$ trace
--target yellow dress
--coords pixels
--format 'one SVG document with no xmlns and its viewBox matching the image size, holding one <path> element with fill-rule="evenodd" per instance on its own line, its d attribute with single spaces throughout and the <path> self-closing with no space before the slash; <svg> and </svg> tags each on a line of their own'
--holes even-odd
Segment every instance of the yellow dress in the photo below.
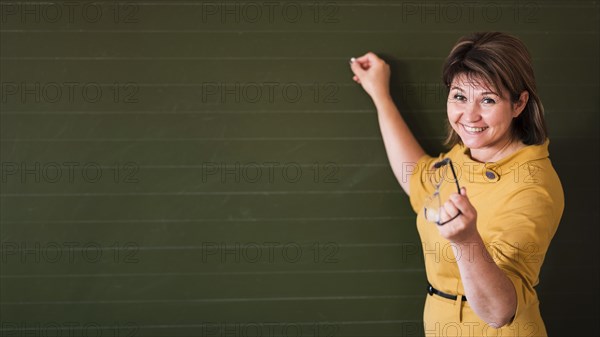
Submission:
<svg viewBox="0 0 600 337">
<path fill-rule="evenodd" d="M 422 242 L 427 278 L 430 284 L 436 289 L 449 294 L 458 295 L 457 301 L 427 294 L 424 312 L 424 327 L 426 336 L 543 336 L 547 335 L 540 313 L 538 297 L 534 288 L 538 283 L 539 272 L 549 245 L 558 227 L 564 208 L 564 196 L 562 186 L 549 158 L 548 149 L 549 139 L 544 144 L 527 146 L 496 163 L 482 163 L 472 159 L 467 148 L 462 145 L 456 145 L 448 152 L 436 158 L 425 155 L 418 162 L 410 179 L 410 203 L 417 214 L 417 227 Z M 477 228 L 492 258 L 514 284 L 518 300 L 516 314 L 511 323 L 497 330 L 489 326 L 472 311 L 467 301 L 460 301 L 465 293 L 456 261 L 460 258 L 468 258 L 468 252 L 454 251 L 448 240 L 440 236 L 436 224 L 427 221 L 424 217 L 423 205 L 426 198 L 434 192 L 434 187 L 430 180 L 432 163 L 447 157 L 452 159 L 460 185 L 466 187 L 469 199 L 477 211 Z M 442 196 L 456 191 L 456 185 L 451 182 L 452 176 L 449 169 L 445 175 L 449 177 L 440 188 Z"/>
</svg>

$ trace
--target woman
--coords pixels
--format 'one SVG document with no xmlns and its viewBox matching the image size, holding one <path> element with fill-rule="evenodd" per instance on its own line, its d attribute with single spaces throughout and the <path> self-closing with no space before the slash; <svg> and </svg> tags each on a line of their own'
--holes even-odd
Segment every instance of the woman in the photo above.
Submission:
<svg viewBox="0 0 600 337">
<path fill-rule="evenodd" d="M 445 336 L 547 336 L 540 312 L 535 288 L 546 251 L 557 229 L 564 207 L 564 196 L 560 181 L 548 157 L 548 141 L 542 105 L 537 92 L 530 56 L 522 41 L 510 35 L 496 32 L 474 33 L 459 39 L 443 65 L 443 82 L 449 89 L 447 111 L 449 135 L 446 142 L 450 150 L 436 158 L 428 156 L 408 128 L 392 100 L 389 90 L 390 67 L 372 52 L 350 61 L 354 78 L 371 97 L 375 105 L 386 151 L 394 173 L 417 214 L 417 227 L 422 241 L 427 278 L 430 283 L 424 309 L 424 327 L 426 335 Z"/>
</svg>

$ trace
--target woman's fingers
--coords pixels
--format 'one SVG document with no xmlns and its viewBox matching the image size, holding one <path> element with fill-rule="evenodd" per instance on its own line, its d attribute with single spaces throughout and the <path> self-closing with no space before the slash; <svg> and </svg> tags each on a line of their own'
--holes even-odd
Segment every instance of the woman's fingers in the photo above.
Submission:
<svg viewBox="0 0 600 337">
<path fill-rule="evenodd" d="M 439 211 L 439 223 L 442 223 L 447 221 L 450 217 L 448 213 L 445 209 L 444 207 L 441 207 Z"/>
<path fill-rule="evenodd" d="M 350 65 L 351 69 L 354 73 L 355 74 L 360 76 L 366 72 L 366 69 L 357 61 L 353 61 L 355 62 L 351 62 Z"/>
<path fill-rule="evenodd" d="M 375 53 L 371 52 L 367 52 L 367 53 L 363 55 L 356 58 L 357 61 L 362 64 L 363 63 L 371 63 L 377 60 L 381 60 L 380 59 Z"/>
<path fill-rule="evenodd" d="M 368 70 L 373 64 L 377 62 L 382 61 L 377 55 L 371 52 L 369 52 L 361 56 L 351 58 L 350 63 L 353 64 L 358 64 L 363 69 Z"/>
<path fill-rule="evenodd" d="M 352 57 L 350 60 L 350 64 L 352 71 L 360 76 L 370 69 L 375 66 L 379 69 L 385 66 L 385 62 L 372 52 L 371 52 L 359 57 Z"/>
<path fill-rule="evenodd" d="M 378 97 L 384 95 L 389 95 L 389 87 L 390 69 L 388 65 L 374 54 L 370 52 L 362 56 L 355 58 L 350 63 L 351 70 L 356 77 L 356 80 L 353 76 L 353 80 L 361 85 L 366 92 L 372 97 Z"/>
<path fill-rule="evenodd" d="M 443 205 L 441 208 L 442 216 L 441 215 L 442 221 L 446 221 L 454 217 L 460 212 L 460 216 L 449 222 L 444 226 L 438 226 L 441 236 L 455 243 L 467 242 L 477 230 L 477 212 L 470 202 L 466 193 L 466 189 L 462 188 L 460 194 L 456 193 L 451 194 L 448 200 Z"/>
<path fill-rule="evenodd" d="M 441 221 L 444 222 L 456 216 L 459 212 L 459 211 L 452 202 L 453 201 L 447 200 L 449 201 L 446 201 L 441 209 L 442 210 L 441 215 Z"/>
<path fill-rule="evenodd" d="M 461 211 L 461 213 L 466 214 L 464 215 L 469 215 L 473 214 L 474 208 L 470 202 L 466 193 L 466 188 L 462 186 L 461 190 L 461 194 L 453 193 L 450 197 L 450 199 L 457 209 Z"/>
</svg>

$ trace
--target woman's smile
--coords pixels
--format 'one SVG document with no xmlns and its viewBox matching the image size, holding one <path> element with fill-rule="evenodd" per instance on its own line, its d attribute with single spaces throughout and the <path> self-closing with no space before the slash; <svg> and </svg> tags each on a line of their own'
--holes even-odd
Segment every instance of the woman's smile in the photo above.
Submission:
<svg viewBox="0 0 600 337">
<path fill-rule="evenodd" d="M 476 135 L 480 134 L 484 131 L 488 129 L 489 127 L 486 126 L 482 127 L 476 127 L 470 126 L 460 123 L 459 123 L 468 134 Z"/>
</svg>

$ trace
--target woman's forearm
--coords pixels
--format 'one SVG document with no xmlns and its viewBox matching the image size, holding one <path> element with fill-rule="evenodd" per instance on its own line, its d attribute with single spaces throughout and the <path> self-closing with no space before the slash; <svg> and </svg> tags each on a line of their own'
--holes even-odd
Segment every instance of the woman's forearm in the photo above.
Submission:
<svg viewBox="0 0 600 337">
<path fill-rule="evenodd" d="M 378 116 L 379 124 L 388 158 L 395 176 L 406 194 L 408 195 L 410 190 L 409 185 L 410 179 L 409 175 L 415 168 L 416 162 L 426 153 L 418 142 L 405 122 L 393 101 L 389 95 L 386 94 L 373 98 L 377 110 Z"/>
<path fill-rule="evenodd" d="M 460 249 L 460 255 L 457 255 L 457 261 L 466 296 L 469 304 L 476 314 L 494 328 L 498 328 L 505 325 L 510 322 L 516 311 L 517 303 L 516 291 L 512 282 L 496 264 L 486 249 L 481 236 L 477 233 L 472 240 L 458 244 L 454 244 L 456 249 Z"/>
</svg>

